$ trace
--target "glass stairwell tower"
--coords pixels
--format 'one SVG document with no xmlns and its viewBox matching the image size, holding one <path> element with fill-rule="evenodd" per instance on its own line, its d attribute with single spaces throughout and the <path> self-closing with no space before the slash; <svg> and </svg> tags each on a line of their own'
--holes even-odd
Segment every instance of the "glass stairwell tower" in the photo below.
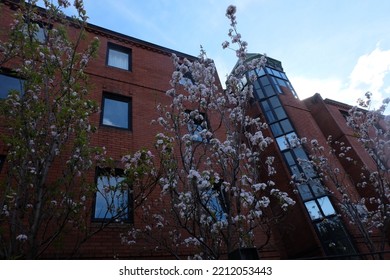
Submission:
<svg viewBox="0 0 390 280">
<path fill-rule="evenodd" d="M 298 135 L 293 123 L 299 121 L 299 119 L 290 118 L 285 110 L 285 106 L 281 101 L 280 95 L 292 94 L 299 103 L 298 97 L 295 91 L 283 70 L 281 62 L 277 60 L 267 57 L 267 62 L 266 67 L 248 72 L 245 81 L 250 81 L 249 77 L 255 75 L 256 79 L 253 83 L 254 99 L 258 104 L 267 123 L 284 161 L 288 167 L 291 177 L 296 183 L 299 196 L 304 206 L 307 216 L 315 230 L 320 241 L 324 253 L 328 256 L 341 257 L 356 254 L 354 246 L 330 198 L 329 194 L 323 184 L 317 172 L 309 163 L 301 164 L 309 159 L 308 154 L 302 146 L 298 142 L 300 137 L 310 137 L 310 135 Z M 262 54 L 248 54 L 248 60 L 260 57 Z"/>
</svg>

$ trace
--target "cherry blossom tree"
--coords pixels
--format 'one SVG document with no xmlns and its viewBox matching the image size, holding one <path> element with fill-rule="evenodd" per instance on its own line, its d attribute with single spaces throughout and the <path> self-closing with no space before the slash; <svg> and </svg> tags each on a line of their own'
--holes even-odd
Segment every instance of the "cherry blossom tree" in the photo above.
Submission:
<svg viewBox="0 0 390 280">
<path fill-rule="evenodd" d="M 265 66 L 266 57 L 247 61 L 247 44 L 237 31 L 236 10 L 235 6 L 228 6 L 226 16 L 230 20 L 229 41 L 223 42 L 223 48 L 233 49 L 239 61 L 234 70 L 227 78 L 225 90 L 220 88 L 214 63 L 202 48 L 198 60 L 192 61 L 172 55 L 174 70 L 170 83 L 172 87 L 166 93 L 172 102 L 167 105 L 161 104 L 157 107 L 160 116 L 154 123 L 163 129 L 156 137 L 155 150 L 142 152 L 143 158 L 138 153 L 123 157 L 129 185 L 143 184 L 144 180 L 152 178 L 157 181 L 159 186 L 154 195 L 142 196 L 143 202 L 135 201 L 142 210 L 135 214 L 139 222 L 122 235 L 123 242 L 131 245 L 144 240 L 155 246 L 155 250 L 167 252 L 178 259 L 187 257 L 206 259 L 226 258 L 228 254 L 237 249 L 252 248 L 259 250 L 269 244 L 273 225 L 277 223 L 294 202 L 287 194 L 279 189 L 272 180 L 275 171 L 272 166 L 273 158 L 267 150 L 273 140 L 262 133 L 268 126 L 251 113 L 253 94 L 252 86 L 244 86 L 243 82 L 248 71 Z M 141 174 L 139 166 L 146 166 Z"/>
<path fill-rule="evenodd" d="M 62 12 L 71 6 L 68 0 L 59 0 L 57 5 L 45 0 L 45 12 L 35 6 L 36 0 L 18 2 L 15 14 L 15 19 L 10 28 L 8 40 L 0 42 L 0 65 L 2 70 L 9 69 L 20 82 L 20 91 L 17 87 L 9 93 L 8 97 L 0 101 L 1 112 L 0 117 L 3 131 L 1 140 L 6 147 L 6 179 L 1 182 L 0 203 L 0 258 L 39 258 L 49 246 L 65 237 L 69 232 L 86 230 L 85 219 L 89 220 L 86 199 L 94 190 L 86 181 L 84 175 L 93 165 L 94 157 L 99 155 L 99 149 L 92 148 L 89 141 L 91 133 L 95 130 L 88 118 L 97 111 L 97 105 L 88 98 L 87 76 L 85 70 L 89 61 L 96 53 L 99 43 L 96 38 L 88 44 L 84 42 L 84 28 L 87 18 L 82 1 L 75 1 L 73 7 L 77 14 L 70 19 Z M 68 35 L 67 27 L 70 23 L 77 30 L 77 34 Z M 60 169 L 52 169 L 56 164 Z"/>
<path fill-rule="evenodd" d="M 346 120 L 348 125 L 352 130 L 356 141 L 360 143 L 371 159 L 368 163 L 358 160 L 350 144 L 328 137 L 326 145 L 323 145 L 314 139 L 306 142 L 311 151 L 310 166 L 314 165 L 326 183 L 330 183 L 336 188 L 327 189 L 337 203 L 345 217 L 356 228 L 368 250 L 375 257 L 383 258 L 382 253 L 390 243 L 390 187 L 389 183 L 390 177 L 390 118 L 384 114 L 390 99 L 385 99 L 379 109 L 371 109 L 371 93 L 367 92 L 365 99 L 359 99 L 358 106 L 352 107 Z M 361 172 L 358 180 L 352 180 L 339 164 L 340 160 L 351 166 L 357 166 Z M 301 160 L 301 166 L 307 166 L 307 160 Z"/>
</svg>

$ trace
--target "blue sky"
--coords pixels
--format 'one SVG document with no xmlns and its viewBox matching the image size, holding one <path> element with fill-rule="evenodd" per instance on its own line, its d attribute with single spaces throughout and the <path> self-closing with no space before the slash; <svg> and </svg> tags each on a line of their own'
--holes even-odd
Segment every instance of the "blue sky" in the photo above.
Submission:
<svg viewBox="0 0 390 280">
<path fill-rule="evenodd" d="M 226 8 L 230 3 L 237 7 L 238 30 L 249 45 L 249 52 L 266 54 L 281 61 L 285 71 L 301 99 L 311 96 L 318 91 L 324 98 L 331 98 L 345 103 L 352 104 L 367 91 L 372 91 L 377 101 L 390 96 L 390 1 L 376 0 L 250 0 L 120 0 L 83 0 L 91 23 L 156 44 L 196 56 L 199 52 L 199 45 L 203 46 L 209 57 L 214 59 L 221 79 L 230 71 L 236 61 L 234 51 L 222 49 L 221 43 L 228 39 L 229 22 L 225 15 Z"/>
</svg>

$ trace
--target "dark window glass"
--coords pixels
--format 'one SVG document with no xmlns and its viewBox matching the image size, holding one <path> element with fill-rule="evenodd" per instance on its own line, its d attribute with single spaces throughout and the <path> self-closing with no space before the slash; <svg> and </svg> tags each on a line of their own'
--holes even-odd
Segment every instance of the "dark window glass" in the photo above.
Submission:
<svg viewBox="0 0 390 280">
<path fill-rule="evenodd" d="M 287 162 L 289 166 L 297 164 L 296 163 L 296 162 L 291 153 L 292 152 L 286 151 L 288 152 L 284 152 L 284 155 Z"/>
<path fill-rule="evenodd" d="M 276 108 L 281 106 L 281 104 L 278 98 L 278 97 L 275 96 L 269 99 L 269 100 L 271 104 L 272 109 L 273 108 Z"/>
<path fill-rule="evenodd" d="M 301 179 L 302 177 L 301 171 L 300 170 L 298 166 L 297 165 L 294 165 L 290 166 L 290 169 L 292 173 L 295 177 L 295 179 Z"/>
<path fill-rule="evenodd" d="M 319 234 L 320 238 L 324 245 L 323 247 L 328 255 L 342 255 L 355 254 L 356 252 L 342 223 L 336 216 L 332 218 L 328 218 L 316 224 L 317 230 Z"/>
<path fill-rule="evenodd" d="M 313 197 L 312 192 L 311 194 L 310 189 L 308 185 L 304 184 L 298 186 L 298 190 L 303 200 L 305 200 L 312 199 Z"/>
<path fill-rule="evenodd" d="M 289 86 L 285 83 L 287 82 L 281 79 L 277 78 L 277 81 L 280 86 L 288 87 Z"/>
<path fill-rule="evenodd" d="M 265 95 L 268 97 L 276 95 L 276 94 L 272 86 L 270 85 L 266 85 L 268 86 L 264 86 Z"/>
<path fill-rule="evenodd" d="M 271 68 L 267 67 L 266 66 L 266 70 L 268 74 L 273 75 L 273 70 Z"/>
<path fill-rule="evenodd" d="M 108 220 L 123 221 L 121 220 L 129 221 L 131 216 L 130 214 L 131 210 L 131 198 L 128 186 L 122 183 L 124 179 L 123 175 L 123 171 L 119 170 L 101 169 L 97 169 L 96 190 L 94 213 L 93 218 L 96 220 Z"/>
<path fill-rule="evenodd" d="M 261 88 L 257 88 L 259 89 L 254 89 L 255 95 L 258 100 L 260 100 L 264 98 L 265 98 L 265 96 Z"/>
<path fill-rule="evenodd" d="M 293 128 L 289 120 L 287 119 L 284 120 L 280 122 L 280 123 L 283 129 L 284 133 L 287 133 L 293 131 Z"/>
<path fill-rule="evenodd" d="M 1 172 L 3 165 L 5 161 L 5 156 L 4 155 L 0 155 L 0 172 Z"/>
<path fill-rule="evenodd" d="M 325 193 L 324 187 L 322 185 L 319 179 L 314 179 L 309 181 L 309 184 L 313 192 L 316 197 L 324 195 Z"/>
<path fill-rule="evenodd" d="M 11 91 L 18 91 L 19 93 L 23 93 L 23 80 L 22 80 L 18 78 L 6 75 L 0 74 L 0 99 L 5 99 Z"/>
<path fill-rule="evenodd" d="M 253 82 L 253 86 L 255 90 L 261 89 L 260 85 L 258 80 L 256 80 Z"/>
<path fill-rule="evenodd" d="M 283 93 L 282 92 L 280 88 L 278 83 L 276 82 L 276 78 L 272 76 L 271 79 L 272 77 L 272 81 L 274 86 L 279 94 Z"/>
<path fill-rule="evenodd" d="M 306 160 L 308 160 L 307 154 L 305 152 L 301 147 L 296 147 L 295 149 L 294 147 L 294 152 L 295 154 L 297 159 Z"/>
<path fill-rule="evenodd" d="M 271 125 L 270 125 L 272 132 L 275 137 L 279 136 L 283 134 L 282 128 L 280 127 L 279 123 L 275 123 Z"/>
<path fill-rule="evenodd" d="M 301 163 L 301 167 L 307 178 L 312 178 L 317 177 L 317 175 L 311 163 L 306 161 L 305 161 Z"/>
<path fill-rule="evenodd" d="M 271 108 L 268 102 L 269 101 L 265 101 L 261 102 L 261 103 L 264 111 L 268 111 L 272 109 Z"/>
<path fill-rule="evenodd" d="M 267 76 L 264 76 L 260 77 L 260 83 L 264 86 L 270 85 L 270 84 L 269 80 Z"/>
<path fill-rule="evenodd" d="M 274 109 L 275 113 L 276 114 L 278 119 L 281 120 L 287 118 L 287 116 L 283 108 L 281 107 L 277 107 L 279 108 Z"/>
<path fill-rule="evenodd" d="M 107 65 L 110 66 L 126 70 L 131 71 L 131 49 L 109 43 L 108 45 L 107 56 Z"/>
<path fill-rule="evenodd" d="M 266 114 L 266 117 L 269 123 L 275 122 L 277 120 L 275 116 L 274 115 L 273 111 L 268 111 L 264 114 Z"/>
<path fill-rule="evenodd" d="M 116 127 L 126 129 L 131 129 L 131 99 L 126 97 L 119 96 L 108 94 L 103 95 L 102 113 L 101 124 L 103 125 Z"/>
</svg>

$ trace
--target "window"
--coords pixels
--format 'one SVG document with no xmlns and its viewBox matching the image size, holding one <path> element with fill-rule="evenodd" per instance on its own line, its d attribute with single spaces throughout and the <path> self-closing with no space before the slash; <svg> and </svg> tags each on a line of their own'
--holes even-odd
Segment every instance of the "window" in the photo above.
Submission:
<svg viewBox="0 0 390 280">
<path fill-rule="evenodd" d="M 5 156 L 4 155 L 0 155 L 0 172 L 1 172 L 3 165 L 5 161 Z"/>
<path fill-rule="evenodd" d="M 126 97 L 107 93 L 103 93 L 103 98 L 102 104 L 101 123 L 102 125 L 131 130 L 131 98 Z"/>
<path fill-rule="evenodd" d="M 131 71 L 131 49 L 110 43 L 108 44 L 107 57 L 107 65 L 110 66 L 126 70 Z"/>
<path fill-rule="evenodd" d="M 195 82 L 190 71 L 189 71 L 187 72 L 186 72 L 180 80 L 179 82 L 180 84 L 185 86 L 186 85 L 191 85 L 195 84 Z"/>
<path fill-rule="evenodd" d="M 112 219 L 116 221 L 132 221 L 132 216 L 131 212 L 132 208 L 132 198 L 130 194 L 129 187 L 123 183 L 124 178 L 123 175 L 123 171 L 119 169 L 105 169 L 97 168 L 96 191 L 95 204 L 93 218 L 95 220 L 108 220 Z"/>
<path fill-rule="evenodd" d="M 47 40 L 47 32 L 41 23 L 37 23 L 35 22 L 30 25 L 31 30 L 30 31 L 29 33 L 28 27 L 29 27 L 27 23 L 23 26 L 23 30 L 24 35 L 29 36 L 29 34 L 31 34 L 35 40 L 42 44 L 44 44 Z"/>
<path fill-rule="evenodd" d="M 23 80 L 20 79 L 12 76 L 0 74 L 0 99 L 5 99 L 12 90 L 19 91 L 17 92 L 23 93 Z"/>
<path fill-rule="evenodd" d="M 188 114 L 188 118 L 189 118 L 187 125 L 189 131 L 191 135 L 191 140 L 198 142 L 205 142 L 204 135 L 203 137 L 202 133 L 206 128 L 207 130 L 207 122 L 206 117 L 204 113 L 200 113 L 196 110 L 192 111 L 188 110 L 186 110 L 186 114 Z"/>
<path fill-rule="evenodd" d="M 226 201 L 225 192 L 221 189 L 223 180 L 219 178 L 219 181 L 214 183 L 212 189 L 205 190 L 207 199 L 206 204 L 207 209 L 208 207 L 208 214 L 212 216 L 216 221 L 221 221 L 226 222 L 227 220 L 226 215 L 227 211 L 226 206 Z"/>
</svg>

